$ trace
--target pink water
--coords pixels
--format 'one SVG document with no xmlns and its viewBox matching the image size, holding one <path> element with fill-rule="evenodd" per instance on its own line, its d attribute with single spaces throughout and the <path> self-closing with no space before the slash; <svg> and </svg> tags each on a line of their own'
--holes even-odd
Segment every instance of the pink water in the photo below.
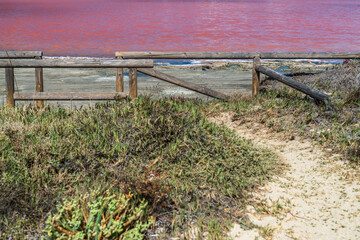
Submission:
<svg viewBox="0 0 360 240">
<path fill-rule="evenodd" d="M 115 51 L 360 51 L 360 0 L 147 0 L 4 0 L 0 0 L 0 50 L 43 50 L 46 55 L 97 56 L 113 56 Z"/>
</svg>

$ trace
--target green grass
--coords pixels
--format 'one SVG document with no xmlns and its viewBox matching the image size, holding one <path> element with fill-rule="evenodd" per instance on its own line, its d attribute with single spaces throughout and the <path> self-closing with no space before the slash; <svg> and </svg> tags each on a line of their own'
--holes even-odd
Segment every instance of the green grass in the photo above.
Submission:
<svg viewBox="0 0 360 240">
<path fill-rule="evenodd" d="M 311 138 L 334 153 L 340 153 L 343 158 L 357 166 L 360 162 L 360 110 L 360 98 L 348 100 L 359 90 L 352 91 L 341 91 L 337 90 L 332 93 L 332 105 L 333 109 L 329 110 L 327 106 L 317 104 L 312 100 L 301 93 L 284 86 L 284 88 L 269 89 L 265 88 L 257 97 L 253 98 L 239 97 L 223 103 L 211 109 L 213 113 L 227 111 L 233 113 L 233 120 L 238 121 L 243 124 L 252 124 L 255 122 L 261 123 L 273 131 L 284 133 L 288 139 L 293 139 L 295 135 L 304 138 Z"/>
<path fill-rule="evenodd" d="M 224 127 L 209 122 L 204 114 L 211 105 L 197 100 L 168 99 L 154 100 L 147 97 L 141 97 L 133 101 L 100 104 L 95 107 L 71 110 L 58 107 L 54 107 L 37 110 L 27 106 L 13 109 L 0 108 L 0 230 L 2 238 L 38 238 L 44 235 L 42 231 L 49 212 L 56 214 L 56 205 L 61 206 L 72 199 L 98 191 L 110 191 L 114 194 L 132 194 L 137 201 L 147 201 L 146 216 L 149 220 L 156 218 L 157 223 L 165 229 L 164 239 L 170 234 L 177 235 L 185 232 L 195 223 L 203 232 L 207 232 L 217 240 L 229 225 L 228 220 L 239 215 L 248 195 L 257 185 L 261 184 L 277 171 L 275 156 L 269 151 L 258 148 L 250 142 L 238 137 L 232 132 Z"/>
</svg>

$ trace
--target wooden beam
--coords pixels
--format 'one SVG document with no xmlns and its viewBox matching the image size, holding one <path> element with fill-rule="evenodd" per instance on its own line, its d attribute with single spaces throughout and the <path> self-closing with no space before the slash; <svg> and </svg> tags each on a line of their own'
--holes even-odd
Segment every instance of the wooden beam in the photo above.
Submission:
<svg viewBox="0 0 360 240">
<path fill-rule="evenodd" d="M 222 93 L 213 90 L 206 87 L 201 86 L 188 82 L 182 80 L 177 78 L 157 71 L 153 69 L 147 69 L 139 68 L 138 71 L 145 74 L 159 79 L 168 82 L 185 88 L 205 95 L 220 99 L 224 99 L 228 98 L 228 96 Z"/>
<path fill-rule="evenodd" d="M 120 57 L 124 59 L 251 59 L 255 57 L 259 53 L 242 53 L 222 52 L 116 52 L 116 57 Z"/>
<path fill-rule="evenodd" d="M 53 93 L 43 92 L 40 92 L 36 93 L 15 93 L 14 96 L 15 100 L 20 100 L 24 101 L 33 100 L 49 100 L 53 101 L 72 100 L 74 101 L 79 100 L 117 100 L 125 98 L 129 95 L 128 94 L 122 93 L 97 93 L 93 92 L 79 93 Z"/>
<path fill-rule="evenodd" d="M 137 98 L 137 93 L 138 95 L 137 88 L 137 69 L 135 68 L 129 68 L 129 94 L 130 98 Z"/>
<path fill-rule="evenodd" d="M 6 90 L 6 106 L 10 108 L 15 107 L 14 90 L 14 69 L 12 68 L 6 68 L 5 71 Z"/>
<path fill-rule="evenodd" d="M 284 53 L 278 52 L 280 53 L 272 52 L 264 52 L 259 54 L 262 59 L 359 59 L 360 57 L 360 52 L 282 52 Z"/>
<path fill-rule="evenodd" d="M 44 91 L 43 78 L 43 68 L 35 68 L 35 91 L 38 92 L 42 92 Z M 39 109 L 40 108 L 44 107 L 44 102 L 42 100 L 38 100 L 36 103 L 36 105 Z"/>
<path fill-rule="evenodd" d="M 312 97 L 317 100 L 322 101 L 327 105 L 329 104 L 330 99 L 329 95 L 326 94 L 322 92 L 312 88 L 304 84 L 284 75 L 270 69 L 266 67 L 260 65 L 256 65 L 255 67 L 257 71 L 261 72 L 262 73 L 291 87 L 308 95 Z"/>
<path fill-rule="evenodd" d="M 30 58 L 41 58 L 43 55 L 44 54 L 40 51 L 0 51 L 0 59 L 14 59 L 19 58 L 23 59 Z"/>
<path fill-rule="evenodd" d="M 252 59 L 258 55 L 261 59 L 360 59 L 360 52 L 282 52 L 278 53 L 274 52 L 116 52 L 116 57 L 120 57 L 124 59 Z"/>
<path fill-rule="evenodd" d="M 123 75 L 123 68 L 117 68 L 116 79 L 116 92 L 123 92 L 124 90 Z"/>
<path fill-rule="evenodd" d="M 27 59 L 14 59 L 12 60 L 0 60 L 0 67 L 28 68 L 35 68 L 39 67 L 48 68 L 108 68 L 137 67 L 148 68 L 146 67 L 153 68 L 153 60 L 109 60 L 99 59 L 95 60 L 73 59 L 31 59 L 33 60 Z"/>
<path fill-rule="evenodd" d="M 253 63 L 252 87 L 252 95 L 253 97 L 258 94 L 259 90 L 260 80 L 260 72 L 257 71 L 256 68 L 257 65 L 260 65 L 260 57 L 258 56 L 254 58 Z"/>
</svg>

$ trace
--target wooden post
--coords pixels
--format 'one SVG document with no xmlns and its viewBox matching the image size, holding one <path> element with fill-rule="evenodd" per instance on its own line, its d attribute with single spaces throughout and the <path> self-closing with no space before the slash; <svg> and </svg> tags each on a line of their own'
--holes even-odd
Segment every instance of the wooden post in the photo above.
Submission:
<svg viewBox="0 0 360 240">
<path fill-rule="evenodd" d="M 44 91 L 43 80 L 43 68 L 35 68 L 35 91 L 38 92 L 42 92 Z M 40 100 L 39 99 L 36 103 L 36 105 L 39 109 L 40 108 L 44 107 L 44 101 Z M 35 57 L 35 59 L 42 59 L 42 56 L 38 57 Z"/>
<path fill-rule="evenodd" d="M 43 68 L 35 68 L 35 79 L 36 87 L 35 91 L 38 92 L 42 92 L 44 91 L 43 80 Z M 40 108 L 44 107 L 44 102 L 45 101 L 40 100 L 36 101 L 36 105 L 39 109 Z"/>
<path fill-rule="evenodd" d="M 6 106 L 11 108 L 14 107 L 15 107 L 14 92 L 14 68 L 6 68 L 5 71 L 6 89 Z"/>
<path fill-rule="evenodd" d="M 252 89 L 252 95 L 253 97 L 258 94 L 259 90 L 260 80 L 260 72 L 256 70 L 256 66 L 259 65 L 260 65 L 260 58 L 261 57 L 257 56 L 253 59 L 253 66 Z"/>
<path fill-rule="evenodd" d="M 123 68 L 117 68 L 116 81 L 116 92 L 122 92 L 124 91 L 123 74 Z M 124 59 L 120 56 L 119 56 L 115 58 L 119 59 L 123 60 Z"/>
<path fill-rule="evenodd" d="M 123 68 L 119 68 L 117 69 L 116 80 L 116 92 L 122 92 L 124 91 L 123 76 Z"/>
<path fill-rule="evenodd" d="M 129 94 L 130 98 L 137 98 L 137 69 L 135 68 L 129 68 Z"/>
</svg>

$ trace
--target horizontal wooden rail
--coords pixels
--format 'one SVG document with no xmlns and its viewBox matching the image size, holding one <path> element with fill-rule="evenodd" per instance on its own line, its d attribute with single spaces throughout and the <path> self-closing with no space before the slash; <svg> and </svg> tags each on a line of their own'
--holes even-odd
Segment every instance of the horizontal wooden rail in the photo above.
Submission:
<svg viewBox="0 0 360 240">
<path fill-rule="evenodd" d="M 42 92 L 38 92 L 36 93 L 14 93 L 14 100 L 20 101 L 37 100 L 50 100 L 54 101 L 69 100 L 77 101 L 78 100 L 116 100 L 123 99 L 129 96 L 125 93 L 96 93 L 92 92 L 80 93 L 56 93 Z"/>
<path fill-rule="evenodd" d="M 116 57 L 127 59 L 252 59 L 258 53 L 242 53 L 222 52 L 116 52 Z"/>
<path fill-rule="evenodd" d="M 278 53 L 274 52 L 116 52 L 116 57 L 126 59 L 252 59 L 257 56 L 263 59 L 356 59 L 360 58 L 360 52 L 282 52 Z"/>
<path fill-rule="evenodd" d="M 18 58 L 22 59 L 35 58 L 41 58 L 43 55 L 44 54 L 40 51 L 0 51 L 0 59 L 14 59 Z"/>
<path fill-rule="evenodd" d="M 153 68 L 153 60 L 106 60 L 100 59 L 96 60 L 70 59 L 32 59 L 34 60 L 26 59 L 14 59 L 12 60 L 0 60 L 0 67 L 25 68 L 35 68 L 39 67 L 46 68 L 124 68 L 122 67 L 131 68 L 135 68 L 139 67 L 144 68 Z"/>
<path fill-rule="evenodd" d="M 160 72 L 153 69 L 146 69 L 138 68 L 137 70 L 142 73 L 159 79 L 168 82 L 185 88 L 205 95 L 220 99 L 224 99 L 228 98 L 228 96 L 222 93 L 213 90 L 206 87 L 200 86 L 196 84 L 184 81 L 173 76 L 168 75 Z"/>
<path fill-rule="evenodd" d="M 258 71 L 268 76 L 272 77 L 272 78 L 281 82 L 291 87 L 308 95 L 312 97 L 317 100 L 322 101 L 327 105 L 328 105 L 330 101 L 330 96 L 322 92 L 312 88 L 304 84 L 293 79 L 261 65 L 256 65 L 255 67 L 256 71 Z"/>
</svg>

